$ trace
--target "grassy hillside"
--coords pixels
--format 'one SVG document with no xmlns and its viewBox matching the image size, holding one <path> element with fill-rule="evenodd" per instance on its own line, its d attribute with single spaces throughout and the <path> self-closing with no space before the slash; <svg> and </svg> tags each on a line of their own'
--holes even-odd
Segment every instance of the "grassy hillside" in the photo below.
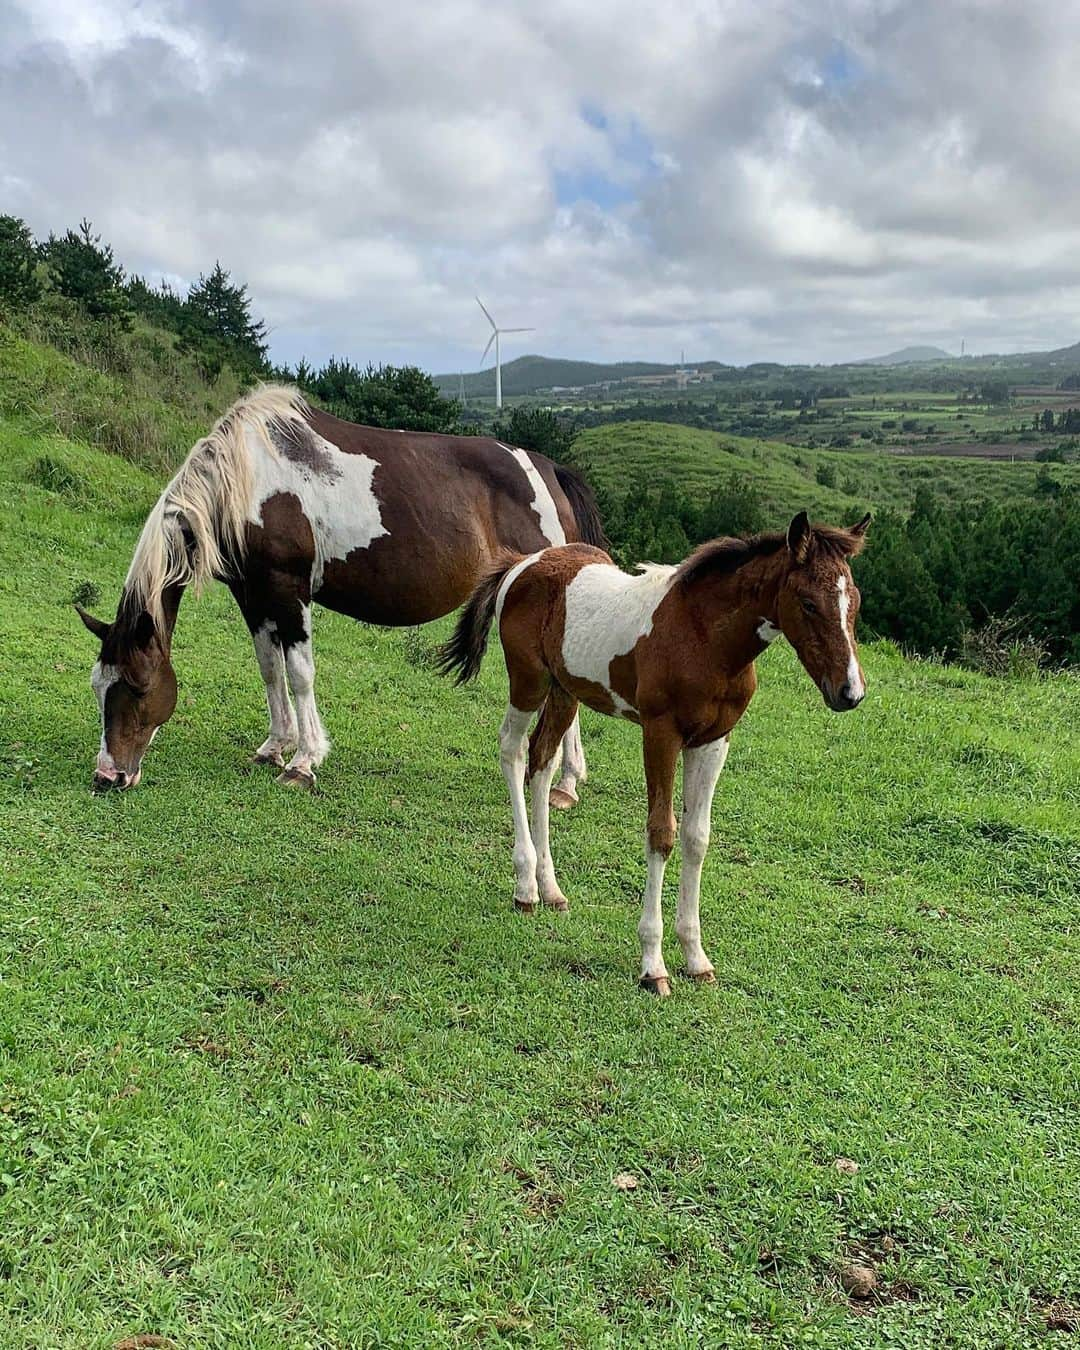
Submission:
<svg viewBox="0 0 1080 1350">
<path fill-rule="evenodd" d="M 879 451 L 810 449 L 661 423 L 629 422 L 593 428 L 583 432 L 575 443 L 575 455 L 595 483 L 620 495 L 638 475 L 653 483 L 667 476 L 690 492 L 706 492 L 733 472 L 752 477 L 781 517 L 805 506 L 820 518 L 829 519 L 859 510 L 893 507 L 906 512 L 919 485 L 928 485 L 945 500 L 1012 499 L 1033 494 L 1040 464 L 890 455 Z M 1063 483 L 1080 483 L 1080 465 L 1051 465 L 1053 476 Z M 816 479 L 818 469 L 832 467 L 838 488 L 823 487 Z"/>
<path fill-rule="evenodd" d="M 1080 1150 L 1075 1132 L 1080 894 L 1080 685 L 1073 679 L 999 683 L 869 650 L 870 696 L 857 715 L 831 717 L 783 644 L 770 651 L 719 789 L 703 889 L 705 938 L 720 984 L 659 1003 L 635 990 L 643 801 L 636 729 L 590 716 L 584 728 L 592 775 L 578 810 L 554 822 L 554 857 L 573 912 L 529 921 L 511 912 L 510 820 L 494 747 L 506 686 L 494 653 L 477 688 L 453 690 L 423 667 L 426 641 L 318 615 L 319 695 L 335 748 L 316 796 L 290 795 L 245 760 L 266 729 L 261 691 L 245 630 L 223 587 L 184 605 L 175 641 L 181 700 L 132 795 L 95 798 L 87 791 L 100 728 L 87 678 L 94 647 L 68 606 L 76 585 L 100 584 L 109 613 L 156 481 L 119 460 L 10 420 L 0 424 L 0 849 L 0 1345 L 104 1349 L 131 1335 L 168 1335 L 178 1346 L 597 1345 L 1037 1346 L 1080 1299 Z M 840 1269 L 856 1259 L 880 1268 L 880 1299 L 857 1306 L 841 1290 Z M 669 959 L 674 959 L 674 863 L 668 889 Z"/>
</svg>

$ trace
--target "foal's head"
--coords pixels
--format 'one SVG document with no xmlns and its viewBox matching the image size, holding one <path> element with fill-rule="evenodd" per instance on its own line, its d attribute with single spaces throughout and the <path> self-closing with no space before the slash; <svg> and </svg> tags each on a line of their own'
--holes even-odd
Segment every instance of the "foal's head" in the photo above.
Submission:
<svg viewBox="0 0 1080 1350">
<path fill-rule="evenodd" d="M 102 717 L 102 736 L 93 781 L 94 791 L 134 787 L 140 779 L 142 758 L 158 727 L 167 721 L 176 707 L 177 685 L 168 649 L 146 610 L 130 613 L 122 606 L 115 622 L 109 625 L 76 606 L 83 623 L 101 642 L 101 649 L 91 675 L 91 685 L 97 697 Z"/>
<path fill-rule="evenodd" d="M 852 576 L 847 560 L 861 550 L 870 519 L 869 515 L 847 530 L 811 525 L 804 511 L 793 519 L 787 533 L 788 564 L 778 595 L 778 625 L 795 649 L 805 669 L 819 687 L 828 706 L 835 711 L 847 711 L 856 707 L 865 695 L 865 683 L 857 652 L 854 626 L 861 598 Z"/>
</svg>

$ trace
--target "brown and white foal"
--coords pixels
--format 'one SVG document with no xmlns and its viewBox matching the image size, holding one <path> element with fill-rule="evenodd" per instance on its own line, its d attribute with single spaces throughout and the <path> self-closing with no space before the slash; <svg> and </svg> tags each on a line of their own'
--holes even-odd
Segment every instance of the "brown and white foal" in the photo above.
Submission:
<svg viewBox="0 0 1080 1350">
<path fill-rule="evenodd" d="M 853 631 L 860 598 L 846 560 L 861 549 L 870 516 L 847 530 L 811 524 L 801 512 L 785 533 L 708 542 L 678 566 L 644 565 L 635 576 L 624 572 L 599 548 L 577 543 L 504 558 L 474 592 L 442 654 L 445 671 L 457 670 L 459 683 L 476 676 L 492 622 L 497 620 L 510 682 L 509 706 L 500 732 L 501 763 L 510 793 L 514 822 L 515 907 L 531 913 L 539 899 L 557 911 L 568 908 L 555 876 L 550 849 L 548 794 L 562 738 L 582 702 L 597 711 L 641 724 L 648 799 L 647 846 L 648 876 L 639 931 L 642 948 L 641 986 L 663 996 L 671 991 L 662 949 L 661 895 L 665 866 L 675 841 L 674 778 L 679 754 L 683 756 L 682 866 L 676 928 L 690 977 L 709 984 L 716 977 L 701 944 L 699 913 L 700 874 L 708 844 L 713 793 L 728 752 L 730 734 L 756 691 L 755 660 L 774 638 L 785 635 L 833 711 L 853 710 L 866 693 Z M 527 768 L 532 798 L 531 831 L 523 792 Z M 530 719 L 539 708 L 541 715 L 525 749 Z"/>
</svg>

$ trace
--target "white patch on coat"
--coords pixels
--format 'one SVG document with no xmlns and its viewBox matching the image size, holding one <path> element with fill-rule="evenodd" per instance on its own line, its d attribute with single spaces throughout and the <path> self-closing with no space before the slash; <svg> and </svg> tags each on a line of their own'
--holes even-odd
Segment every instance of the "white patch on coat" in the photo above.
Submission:
<svg viewBox="0 0 1080 1350">
<path fill-rule="evenodd" d="M 667 593 L 676 568 L 645 563 L 636 575 L 629 575 L 613 565 L 596 563 L 584 566 L 567 586 L 565 594 L 566 615 L 562 654 L 564 666 L 570 675 L 602 686 L 610 695 L 617 711 L 625 715 L 637 710 L 611 688 L 610 667 L 612 660 L 631 651 L 640 638 L 651 633 L 655 611 Z"/>
<path fill-rule="evenodd" d="M 508 571 L 500 585 L 496 598 L 495 611 L 495 620 L 497 626 L 501 620 L 501 616 L 505 601 L 511 587 L 524 570 L 542 556 L 543 549 L 521 560 Z"/>
<path fill-rule="evenodd" d="M 763 617 L 756 631 L 758 638 L 767 645 L 771 643 L 782 635 L 781 630 Z"/>
<path fill-rule="evenodd" d="M 306 463 L 269 452 L 265 443 L 254 434 L 249 436 L 249 448 L 253 463 L 254 486 L 249 517 L 253 524 L 261 525 L 263 505 L 276 493 L 293 493 L 299 500 L 313 531 L 316 555 L 312 571 L 312 591 L 317 592 L 322 585 L 325 562 L 345 559 L 354 549 L 367 549 L 375 539 L 390 534 L 382 521 L 379 502 L 373 489 L 373 477 L 379 463 L 367 455 L 346 453 L 308 427 L 307 432 L 316 447 L 333 464 L 331 473 L 321 473 Z"/>
<path fill-rule="evenodd" d="M 541 532 L 551 545 L 560 546 L 565 545 L 567 541 L 558 513 L 556 505 L 550 491 L 542 476 L 525 451 L 497 442 L 500 447 L 512 455 L 524 472 L 533 490 L 532 508 L 539 520 Z"/>
<path fill-rule="evenodd" d="M 96 766 L 98 773 L 106 777 L 113 778 L 117 777 L 117 770 L 106 743 L 105 720 L 105 703 L 108 690 L 121 678 L 117 667 L 97 661 L 91 671 L 90 683 L 98 702 L 102 725 L 100 743 Z"/>
<path fill-rule="evenodd" d="M 847 589 L 847 577 L 841 573 L 837 582 L 840 623 L 841 628 L 848 646 L 849 654 L 847 670 L 847 680 L 852 698 L 859 699 L 863 697 L 865 690 L 848 621 L 850 598 Z"/>
</svg>

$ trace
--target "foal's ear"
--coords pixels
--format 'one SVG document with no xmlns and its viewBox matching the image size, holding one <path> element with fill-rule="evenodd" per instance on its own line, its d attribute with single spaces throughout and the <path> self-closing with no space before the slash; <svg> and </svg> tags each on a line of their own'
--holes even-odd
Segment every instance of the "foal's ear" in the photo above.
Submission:
<svg viewBox="0 0 1080 1350">
<path fill-rule="evenodd" d="M 82 622 L 89 631 L 100 640 L 104 641 L 110 630 L 111 625 L 91 615 L 77 603 L 74 606 Z"/>
<path fill-rule="evenodd" d="M 799 565 L 805 562 L 809 552 L 812 534 L 810 523 L 806 511 L 801 511 L 792 519 L 787 532 L 787 546 Z"/>
<path fill-rule="evenodd" d="M 848 528 L 847 533 L 853 541 L 853 547 L 849 548 L 848 556 L 854 556 L 862 550 L 865 536 L 872 519 L 871 514 L 867 513 L 860 521 Z"/>
</svg>

